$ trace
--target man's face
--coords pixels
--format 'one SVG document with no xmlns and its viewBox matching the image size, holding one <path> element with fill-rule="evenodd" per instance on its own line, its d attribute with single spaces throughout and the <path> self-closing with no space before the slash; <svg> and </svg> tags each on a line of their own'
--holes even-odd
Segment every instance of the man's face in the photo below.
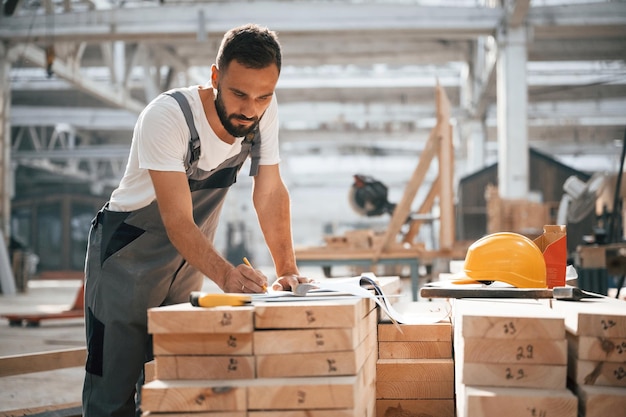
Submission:
<svg viewBox="0 0 626 417">
<path fill-rule="evenodd" d="M 217 91 L 215 102 L 217 113 L 222 124 L 227 132 L 234 137 L 242 137 L 256 128 L 261 118 L 271 101 L 279 75 L 278 68 L 274 65 L 260 69 L 250 69 L 240 64 L 236 61 L 232 61 L 225 70 L 218 70 L 213 66 L 212 85 Z"/>
</svg>

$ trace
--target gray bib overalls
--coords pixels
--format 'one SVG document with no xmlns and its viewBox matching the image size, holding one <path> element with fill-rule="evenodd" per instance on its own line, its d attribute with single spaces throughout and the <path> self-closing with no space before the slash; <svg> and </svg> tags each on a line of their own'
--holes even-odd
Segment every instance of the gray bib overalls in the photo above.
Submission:
<svg viewBox="0 0 626 417">
<path fill-rule="evenodd" d="M 187 302 L 191 291 L 201 290 L 204 275 L 187 263 L 169 241 L 156 204 L 154 200 L 150 205 L 132 212 L 116 212 L 108 210 L 106 204 L 93 220 L 90 232 L 85 267 L 85 317 L 88 355 L 83 393 L 83 413 L 84 417 L 119 416 L 135 416 L 134 388 L 142 372 L 144 362 L 151 357 L 150 337 L 147 333 L 147 309 L 159 306 Z M 228 189 L 236 180 L 237 174 L 248 156 L 252 157 L 250 175 L 256 175 L 260 156 L 260 135 L 257 131 L 243 139 L 241 152 L 210 171 L 203 171 L 196 166 L 200 155 L 200 142 L 187 101 L 182 93 L 176 91 L 167 93 L 179 102 L 191 134 L 186 162 L 187 175 L 193 202 L 193 214 L 197 225 L 212 240 L 216 230 L 221 209 Z"/>
</svg>

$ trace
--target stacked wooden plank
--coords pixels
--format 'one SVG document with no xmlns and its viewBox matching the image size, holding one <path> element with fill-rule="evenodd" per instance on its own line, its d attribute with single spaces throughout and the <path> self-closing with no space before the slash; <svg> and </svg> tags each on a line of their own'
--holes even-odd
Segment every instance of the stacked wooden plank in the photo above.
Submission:
<svg viewBox="0 0 626 417">
<path fill-rule="evenodd" d="M 597 300 L 585 300 L 581 302 L 554 301 L 552 305 L 554 310 L 564 315 L 568 342 L 568 374 L 572 390 L 579 396 L 579 416 L 598 417 L 614 415 L 625 412 L 626 408 L 626 305 L 624 301 L 607 298 Z"/>
<path fill-rule="evenodd" d="M 382 322 L 378 325 L 379 357 L 377 364 L 376 399 L 377 416 L 391 417 L 431 415 L 441 417 L 454 417 L 454 365 L 452 357 L 452 330 L 450 318 L 440 322 L 431 324 L 393 324 L 389 322 Z"/>
<path fill-rule="evenodd" d="M 148 311 L 149 331 L 154 335 L 155 380 L 145 385 L 142 392 L 142 409 L 151 414 L 183 415 L 200 412 L 207 417 L 281 417 L 285 416 L 346 417 L 372 416 L 374 412 L 377 349 L 376 342 L 377 309 L 373 300 L 354 297 L 337 297 L 321 301 L 289 301 L 257 303 L 253 306 L 233 307 L 197 308 L 184 304 L 153 309 Z"/>
<path fill-rule="evenodd" d="M 504 409 L 509 417 L 546 416 L 577 417 L 577 397 L 566 389 L 567 376 L 567 348 L 564 319 L 547 306 L 536 300 L 480 300 L 461 299 L 454 302 L 454 341 L 457 411 L 458 417 L 483 417 L 501 415 Z"/>
</svg>

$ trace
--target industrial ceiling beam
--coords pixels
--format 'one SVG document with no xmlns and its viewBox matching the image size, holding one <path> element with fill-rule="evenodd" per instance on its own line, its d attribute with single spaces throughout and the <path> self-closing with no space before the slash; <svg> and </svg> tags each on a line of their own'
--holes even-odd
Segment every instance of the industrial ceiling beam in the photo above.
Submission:
<svg viewBox="0 0 626 417">
<path fill-rule="evenodd" d="M 136 100 L 129 96 L 124 89 L 119 88 L 112 89 L 110 85 L 97 82 L 83 76 L 77 66 L 67 64 L 60 59 L 55 59 L 52 65 L 52 70 L 55 75 L 72 83 L 76 88 L 96 97 L 106 103 L 115 107 L 127 109 L 138 114 L 146 104 Z M 31 44 L 14 46 L 10 52 L 10 55 L 17 56 L 30 61 L 43 68 L 48 65 L 45 51 Z"/>
<path fill-rule="evenodd" d="M 470 40 L 480 36 L 493 34 L 502 20 L 504 12 L 501 8 L 461 7 L 437 7 L 402 4 L 387 5 L 378 3 L 327 3 L 322 6 L 304 2 L 254 1 L 245 3 L 245 8 L 238 2 L 150 7 L 133 7 L 55 14 L 53 32 L 45 15 L 24 14 L 0 17 L 0 40 L 12 42 L 35 42 L 44 40 L 53 35 L 56 40 L 110 41 L 114 40 L 169 41 L 174 39 L 197 40 L 199 31 L 206 34 L 207 39 L 218 37 L 233 26 L 253 21 L 279 31 L 286 41 L 290 36 L 333 31 L 344 33 L 359 31 L 370 31 L 379 33 L 381 37 L 402 31 L 415 38 L 430 39 L 437 38 Z M 626 36 L 626 11 L 622 2 L 606 2 L 602 3 L 531 7 L 527 12 L 528 25 L 533 28 L 535 38 L 579 38 L 583 27 L 585 38 Z M 524 17 L 526 0 L 519 0 L 510 17 L 515 23 Z M 199 28 L 200 15 L 211 16 L 204 21 L 204 27 Z"/>
<path fill-rule="evenodd" d="M 302 34 L 335 31 L 341 32 L 366 31 L 378 32 L 383 36 L 390 31 L 410 31 L 411 36 L 425 38 L 440 37 L 444 34 L 447 39 L 471 39 L 477 36 L 492 33 L 503 12 L 496 8 L 458 7 L 428 7 L 405 4 L 386 5 L 378 3 L 363 4 L 334 2 L 321 5 L 307 2 L 254 1 L 245 3 L 245 8 L 239 2 L 217 3 L 198 5 L 147 7 L 127 7 L 114 9 L 55 14 L 53 32 L 55 40 L 73 40 L 77 38 L 89 41 L 135 40 L 148 41 L 168 41 L 174 39 L 196 40 L 200 29 L 210 39 L 221 35 L 234 26 L 252 21 L 269 27 L 281 33 L 281 37 L 287 37 L 291 34 Z M 19 42 L 31 42 L 48 38 L 51 34 L 49 22 L 44 15 L 24 15 L 0 18 L 0 40 Z M 199 15 L 209 16 L 203 28 L 199 28 Z"/>
</svg>

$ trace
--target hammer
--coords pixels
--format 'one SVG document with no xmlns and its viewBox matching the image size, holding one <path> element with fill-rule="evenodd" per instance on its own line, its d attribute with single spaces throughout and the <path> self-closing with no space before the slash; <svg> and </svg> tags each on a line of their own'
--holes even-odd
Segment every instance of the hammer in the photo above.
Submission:
<svg viewBox="0 0 626 417">
<path fill-rule="evenodd" d="M 579 288 L 570 286 L 556 287 L 552 289 L 516 288 L 465 288 L 431 287 L 427 286 L 420 289 L 420 296 L 423 298 L 505 298 L 538 299 L 554 299 L 568 301 L 579 301 L 586 298 L 604 298 L 601 295 L 585 291 Z"/>
</svg>

